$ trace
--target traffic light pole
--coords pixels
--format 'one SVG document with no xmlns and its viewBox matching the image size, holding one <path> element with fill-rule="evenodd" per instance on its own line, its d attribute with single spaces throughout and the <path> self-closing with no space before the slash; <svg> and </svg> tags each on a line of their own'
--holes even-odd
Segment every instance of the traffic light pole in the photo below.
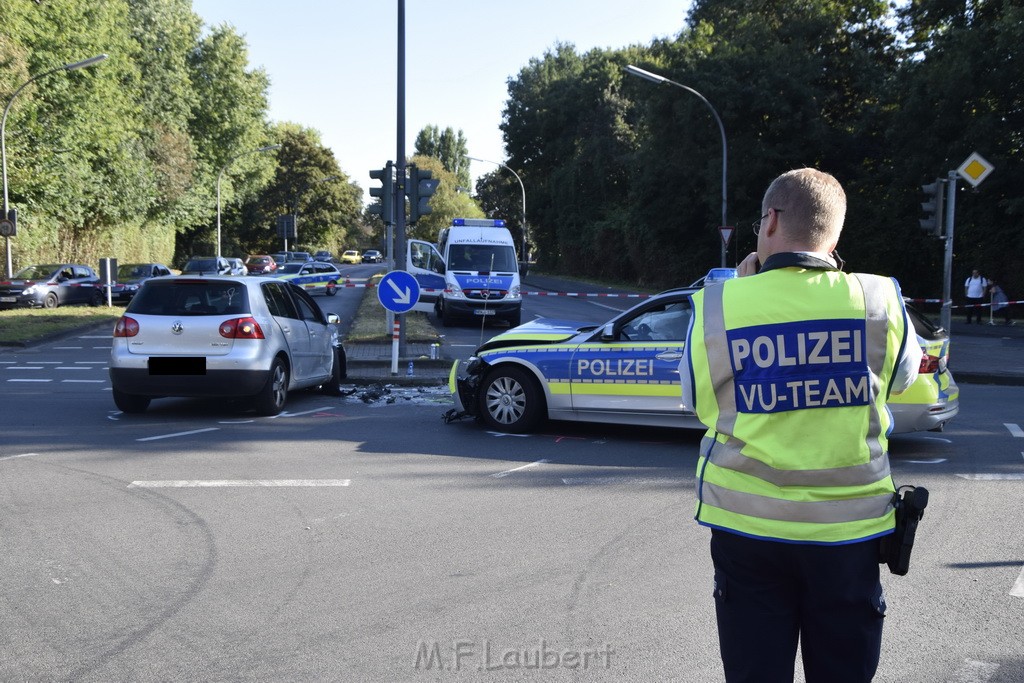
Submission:
<svg viewBox="0 0 1024 683">
<path fill-rule="evenodd" d="M 955 202 L 957 175 L 956 169 L 948 172 L 945 191 L 945 198 L 946 204 L 944 212 L 945 227 L 944 236 L 945 242 L 943 300 L 940 323 L 947 331 L 951 331 L 951 308 L 952 304 L 951 295 L 951 278 L 953 255 Z"/>
<path fill-rule="evenodd" d="M 393 207 L 395 219 L 395 249 L 396 269 L 404 270 L 406 258 L 405 189 L 406 177 L 405 128 L 405 0 L 398 0 L 397 29 L 397 149 L 396 153 L 397 167 Z M 398 348 L 400 357 L 406 356 L 405 314 L 399 314 L 399 335 Z"/>
</svg>

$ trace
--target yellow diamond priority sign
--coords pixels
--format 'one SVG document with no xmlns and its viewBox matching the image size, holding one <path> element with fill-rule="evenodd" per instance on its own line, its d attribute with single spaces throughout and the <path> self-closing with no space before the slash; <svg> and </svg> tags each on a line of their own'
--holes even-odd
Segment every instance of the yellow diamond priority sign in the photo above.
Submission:
<svg viewBox="0 0 1024 683">
<path fill-rule="evenodd" d="M 959 175 L 974 187 L 976 187 L 994 170 L 994 166 L 975 152 L 970 155 L 957 170 Z"/>
</svg>

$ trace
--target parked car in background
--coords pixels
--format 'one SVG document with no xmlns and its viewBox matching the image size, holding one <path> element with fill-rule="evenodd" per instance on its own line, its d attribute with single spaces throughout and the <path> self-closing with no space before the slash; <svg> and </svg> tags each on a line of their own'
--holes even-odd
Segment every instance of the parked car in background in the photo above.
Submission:
<svg viewBox="0 0 1024 683">
<path fill-rule="evenodd" d="M 337 285 L 342 276 L 338 270 L 333 264 L 318 262 L 292 262 L 280 267 L 273 275 L 275 278 L 288 281 L 298 286 L 309 293 L 323 293 L 329 296 L 334 296 L 337 292 Z"/>
<path fill-rule="evenodd" d="M 309 252 L 301 251 L 293 251 L 289 253 L 289 257 L 288 262 L 310 262 L 314 260 L 312 256 Z"/>
<path fill-rule="evenodd" d="M 364 263 L 379 263 L 383 262 L 384 258 L 383 254 L 377 250 L 368 250 L 362 253 L 361 260 Z"/>
<path fill-rule="evenodd" d="M 313 259 L 316 261 L 329 263 L 333 262 L 334 258 L 331 252 L 326 250 L 320 250 L 313 255 Z"/>
<path fill-rule="evenodd" d="M 277 415 L 283 410 L 289 391 L 319 386 L 326 394 L 340 395 L 346 373 L 345 354 L 339 339 L 337 314 L 325 315 L 309 295 L 287 282 L 265 277 L 185 277 L 153 279 L 145 283 L 114 327 L 109 370 L 115 405 L 125 413 L 143 413 L 153 399 L 163 397 L 237 397 L 251 400 L 260 415 Z"/>
<path fill-rule="evenodd" d="M 289 261 L 290 252 L 284 251 L 282 252 L 277 252 L 271 255 L 277 266 L 281 266 Z"/>
<path fill-rule="evenodd" d="M 0 281 L 0 308 L 7 309 L 19 306 L 55 308 L 61 305 L 79 304 L 102 305 L 107 300 L 99 277 L 91 267 L 80 264 L 45 264 L 29 266 L 17 272 L 9 279 Z"/>
<path fill-rule="evenodd" d="M 230 275 L 243 276 L 248 274 L 247 268 L 242 259 L 236 258 L 228 258 L 227 260 L 231 269 Z"/>
<path fill-rule="evenodd" d="M 346 250 L 340 258 L 340 261 L 344 263 L 357 264 L 363 262 L 360 253 L 356 250 Z"/>
<path fill-rule="evenodd" d="M 145 281 L 153 277 L 159 277 L 172 275 L 171 270 L 163 264 L 157 263 L 136 263 L 132 264 L 123 264 L 118 266 L 115 283 L 111 286 L 111 301 L 126 302 L 131 300 Z"/>
<path fill-rule="evenodd" d="M 231 266 L 227 259 L 220 257 L 194 257 L 188 261 L 182 271 L 181 275 L 231 275 Z"/>
<path fill-rule="evenodd" d="M 278 264 L 274 258 L 268 255 L 249 255 L 245 263 L 249 275 L 271 274 L 278 268 Z"/>
</svg>

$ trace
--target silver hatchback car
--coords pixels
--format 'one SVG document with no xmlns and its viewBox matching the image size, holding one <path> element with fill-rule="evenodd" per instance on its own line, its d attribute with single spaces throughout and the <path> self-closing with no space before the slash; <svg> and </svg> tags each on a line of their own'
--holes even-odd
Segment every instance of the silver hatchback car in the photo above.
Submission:
<svg viewBox="0 0 1024 683">
<path fill-rule="evenodd" d="M 288 282 L 256 276 L 232 277 L 218 276 L 197 278 L 182 276 L 147 280 L 115 325 L 109 370 L 115 405 L 125 413 L 143 413 L 155 397 L 250 397 L 260 415 L 276 415 L 283 410 L 289 391 L 317 386 L 329 395 L 341 395 L 341 382 L 346 376 L 346 357 L 338 336 L 338 315 L 324 314 L 310 295 Z"/>
</svg>

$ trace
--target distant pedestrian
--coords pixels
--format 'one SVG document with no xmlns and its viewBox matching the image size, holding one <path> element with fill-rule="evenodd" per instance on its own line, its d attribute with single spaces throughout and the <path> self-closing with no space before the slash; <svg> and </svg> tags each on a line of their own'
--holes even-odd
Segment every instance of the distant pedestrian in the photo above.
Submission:
<svg viewBox="0 0 1024 683">
<path fill-rule="evenodd" d="M 1007 295 L 994 280 L 989 280 L 989 290 L 991 294 L 991 309 L 993 313 L 999 312 L 1003 318 L 1005 326 L 1014 324 L 1011 318 Z"/>
<path fill-rule="evenodd" d="M 976 268 L 972 271 L 972 275 L 965 281 L 965 294 L 967 303 L 966 312 L 966 323 L 970 324 L 973 316 L 979 325 L 981 322 L 981 317 L 982 305 L 988 289 L 989 281 L 981 275 L 979 270 Z"/>
</svg>

